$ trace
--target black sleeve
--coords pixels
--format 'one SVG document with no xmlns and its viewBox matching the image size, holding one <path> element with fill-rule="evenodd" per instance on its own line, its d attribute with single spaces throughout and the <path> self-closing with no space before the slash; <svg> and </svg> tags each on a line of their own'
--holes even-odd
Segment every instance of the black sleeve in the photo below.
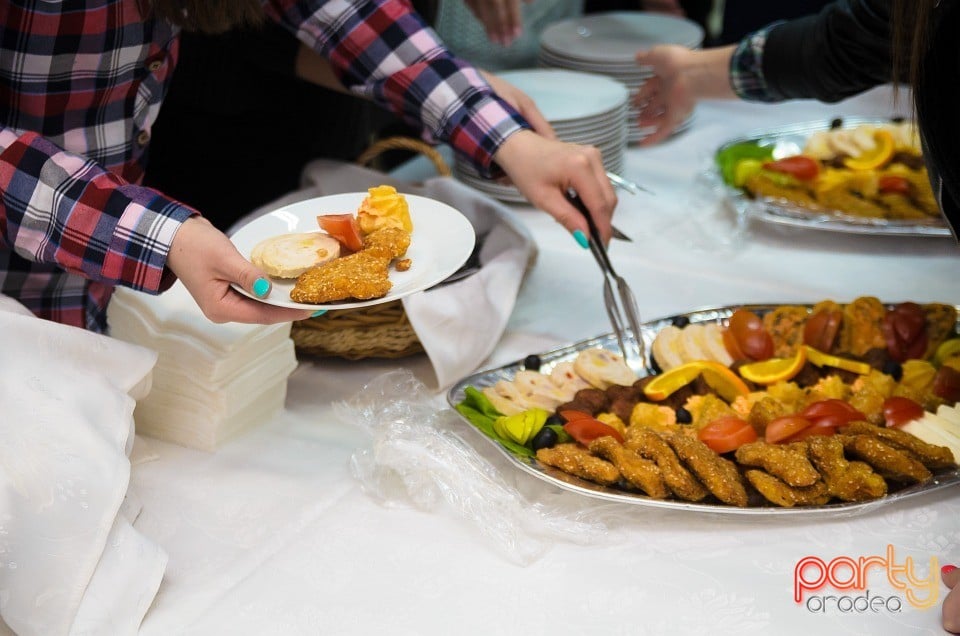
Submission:
<svg viewBox="0 0 960 636">
<path fill-rule="evenodd" d="M 890 3 L 884 0 L 840 0 L 827 6 L 818 14 L 786 22 L 771 28 L 764 47 L 762 67 L 768 90 L 776 99 L 813 98 L 826 102 L 835 102 L 889 81 L 892 77 Z"/>
</svg>

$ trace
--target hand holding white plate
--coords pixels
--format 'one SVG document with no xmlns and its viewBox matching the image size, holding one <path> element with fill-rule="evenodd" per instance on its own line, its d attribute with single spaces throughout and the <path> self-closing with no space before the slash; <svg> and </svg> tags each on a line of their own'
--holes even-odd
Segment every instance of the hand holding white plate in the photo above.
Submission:
<svg viewBox="0 0 960 636">
<path fill-rule="evenodd" d="M 390 269 L 391 290 L 384 297 L 362 301 L 347 301 L 315 305 L 294 302 L 289 298 L 296 279 L 272 279 L 273 288 L 270 297 L 261 299 L 234 284 L 235 289 L 246 296 L 276 306 L 307 309 L 343 309 L 369 306 L 392 301 L 426 289 L 443 280 L 458 269 L 470 257 L 475 241 L 475 234 L 471 224 L 459 211 L 439 201 L 414 195 L 405 194 L 414 228 L 406 257 L 412 260 L 411 269 L 401 272 Z M 254 246 L 264 239 L 286 233 L 318 231 L 317 215 L 355 213 L 368 192 L 358 192 L 314 198 L 285 206 L 258 218 L 237 230 L 230 238 L 239 251 L 249 259 Z"/>
</svg>

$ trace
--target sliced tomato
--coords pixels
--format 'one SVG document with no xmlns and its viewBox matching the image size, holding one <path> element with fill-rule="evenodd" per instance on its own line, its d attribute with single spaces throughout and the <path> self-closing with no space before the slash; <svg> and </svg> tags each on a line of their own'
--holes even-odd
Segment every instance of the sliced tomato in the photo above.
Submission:
<svg viewBox="0 0 960 636">
<path fill-rule="evenodd" d="M 924 415 L 924 410 L 921 405 L 911 399 L 900 396 L 896 396 L 885 399 L 882 408 L 885 422 L 887 427 L 897 427 L 920 418 Z"/>
<path fill-rule="evenodd" d="M 765 430 L 765 441 L 769 443 L 784 442 L 804 429 L 814 426 L 811 421 L 803 417 L 795 415 L 777 418 L 769 422 Z"/>
<path fill-rule="evenodd" d="M 608 436 L 615 438 L 621 445 L 624 441 L 623 436 L 614 428 L 591 417 L 587 418 L 570 421 L 563 425 L 564 430 L 575 440 L 583 446 L 588 446 L 590 442 L 601 437 Z"/>
<path fill-rule="evenodd" d="M 760 317 L 748 310 L 738 309 L 730 317 L 727 330 L 731 333 L 738 347 L 747 358 L 756 361 L 769 359 L 773 354 L 774 346 L 772 337 L 764 326 Z"/>
<path fill-rule="evenodd" d="M 934 378 L 932 389 L 933 394 L 941 398 L 950 403 L 955 403 L 960 402 L 960 372 L 950 366 L 944 365 L 939 368 Z"/>
<path fill-rule="evenodd" d="M 355 252 L 363 249 L 363 242 L 358 221 L 352 214 L 332 214 L 326 215 L 316 216 L 319 227 L 328 234 L 336 239 L 345 247 L 349 250 Z"/>
<path fill-rule="evenodd" d="M 595 419 L 592 414 L 582 411 L 571 409 L 561 409 L 557 413 L 565 422 L 569 422 L 582 419 Z"/>
<path fill-rule="evenodd" d="M 744 444 L 756 441 L 757 433 L 749 423 L 735 416 L 723 416 L 710 422 L 698 431 L 698 438 L 718 454 L 722 454 L 735 450 Z"/>
<path fill-rule="evenodd" d="M 812 436 L 831 436 L 836 434 L 837 426 L 829 425 L 824 425 L 827 420 L 821 420 L 813 425 L 803 429 L 782 441 L 782 443 L 790 443 L 797 442 Z"/>
<path fill-rule="evenodd" d="M 736 361 L 743 360 L 747 360 L 748 358 L 740 348 L 731 329 L 728 328 L 722 331 L 722 339 L 725 347 L 732 359 Z"/>
<path fill-rule="evenodd" d="M 808 319 L 804 327 L 804 343 L 820 351 L 830 353 L 834 347 L 842 320 L 842 310 L 828 310 L 824 309 L 817 312 Z"/>
<path fill-rule="evenodd" d="M 909 181 L 904 177 L 896 175 L 884 175 L 879 178 L 878 184 L 878 188 L 881 193 L 887 194 L 891 193 L 896 194 L 909 195 L 911 191 L 911 186 Z"/>
<path fill-rule="evenodd" d="M 800 412 L 800 416 L 818 425 L 825 426 L 841 426 L 852 421 L 865 421 L 866 417 L 863 413 L 844 400 L 836 399 L 827 399 L 812 403 Z M 824 420 L 828 423 L 820 424 Z"/>
<path fill-rule="evenodd" d="M 762 165 L 764 169 L 787 174 L 801 181 L 808 181 L 816 178 L 819 173 L 820 166 L 818 161 L 810 157 L 801 155 L 797 155 L 773 161 L 766 162 Z"/>
<path fill-rule="evenodd" d="M 881 327 L 890 356 L 900 363 L 910 359 L 922 359 L 925 355 L 928 342 L 926 323 L 926 316 L 922 308 L 917 303 L 907 302 L 896 306 L 885 314 Z"/>
</svg>

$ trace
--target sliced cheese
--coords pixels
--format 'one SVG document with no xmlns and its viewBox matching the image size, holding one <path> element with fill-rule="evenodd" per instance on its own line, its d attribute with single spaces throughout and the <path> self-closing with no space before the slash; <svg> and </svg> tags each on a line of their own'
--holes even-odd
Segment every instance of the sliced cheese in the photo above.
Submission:
<svg viewBox="0 0 960 636">
<path fill-rule="evenodd" d="M 928 443 L 949 448 L 953 454 L 955 463 L 960 463 L 960 438 L 946 431 L 944 425 L 950 425 L 938 416 L 928 412 L 921 418 L 903 425 L 901 429 Z"/>
</svg>

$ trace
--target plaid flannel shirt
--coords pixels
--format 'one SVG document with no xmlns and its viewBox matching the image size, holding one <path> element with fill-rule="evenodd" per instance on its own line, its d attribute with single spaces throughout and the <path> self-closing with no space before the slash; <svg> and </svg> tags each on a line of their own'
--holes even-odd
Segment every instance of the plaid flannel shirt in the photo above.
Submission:
<svg viewBox="0 0 960 636">
<path fill-rule="evenodd" d="M 171 24 L 143 15 L 140 0 L 91 0 L 78 4 L 46 0 L 3 0 L 0 4 L 0 292 L 16 298 L 41 317 L 94 330 L 105 329 L 105 309 L 113 286 L 118 284 L 157 294 L 174 282 L 165 263 L 179 225 L 197 211 L 141 185 L 151 130 L 176 63 L 179 33 Z M 331 61 L 345 85 L 423 127 L 426 139 L 447 141 L 489 173 L 493 154 L 510 134 L 528 126 L 516 112 L 496 97 L 474 68 L 452 56 L 403 0 L 265 0 L 266 13 Z"/>
<path fill-rule="evenodd" d="M 769 31 L 783 21 L 767 26 L 743 38 L 736 48 L 731 58 L 729 70 L 731 86 L 737 96 L 746 101 L 758 101 L 769 102 L 780 101 L 769 90 L 763 72 L 763 53 Z"/>
</svg>

